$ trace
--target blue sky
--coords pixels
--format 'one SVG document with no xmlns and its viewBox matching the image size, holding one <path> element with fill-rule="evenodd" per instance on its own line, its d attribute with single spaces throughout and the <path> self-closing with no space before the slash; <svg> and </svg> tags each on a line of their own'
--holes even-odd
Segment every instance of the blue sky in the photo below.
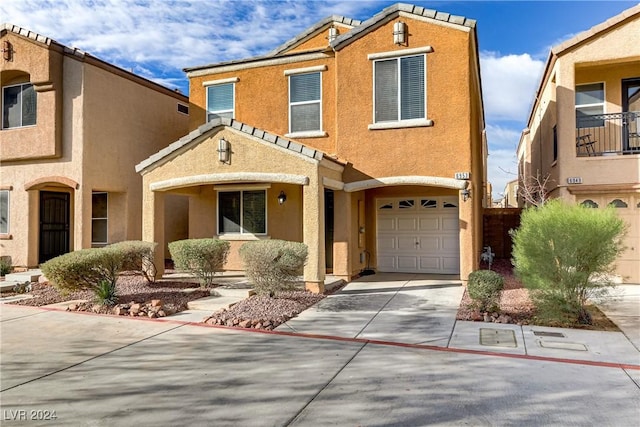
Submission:
<svg viewBox="0 0 640 427">
<path fill-rule="evenodd" d="M 200 0 L 1 0 L 0 5 L 0 22 L 8 22 L 42 34 L 68 46 L 78 48 L 100 58 L 167 86 L 188 93 L 188 82 L 182 68 L 264 54 L 326 16 L 335 14 L 365 20 L 396 1 L 343 0 L 311 1 L 289 0 L 273 1 Z M 405 2 L 477 20 L 487 133 L 489 145 L 489 178 L 494 187 L 494 198 L 500 197 L 505 184 L 516 177 L 516 147 L 527 117 L 550 48 L 635 5 L 638 1 L 412 1 Z"/>
</svg>

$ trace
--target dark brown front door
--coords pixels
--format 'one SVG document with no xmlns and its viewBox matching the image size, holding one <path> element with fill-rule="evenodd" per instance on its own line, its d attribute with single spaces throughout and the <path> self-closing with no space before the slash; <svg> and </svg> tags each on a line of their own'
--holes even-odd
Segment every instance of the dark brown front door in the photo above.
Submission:
<svg viewBox="0 0 640 427">
<path fill-rule="evenodd" d="M 63 254 L 69 252 L 70 228 L 70 196 L 68 193 L 40 191 L 40 221 L 39 244 L 39 263 L 43 263 L 50 259 Z"/>
</svg>

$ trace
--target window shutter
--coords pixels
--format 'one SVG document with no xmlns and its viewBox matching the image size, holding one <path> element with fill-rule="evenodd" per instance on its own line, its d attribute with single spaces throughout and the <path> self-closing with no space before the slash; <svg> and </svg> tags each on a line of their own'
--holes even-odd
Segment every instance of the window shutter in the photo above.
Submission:
<svg viewBox="0 0 640 427">
<path fill-rule="evenodd" d="M 375 62 L 375 122 L 394 121 L 398 120 L 398 80 L 397 59 L 381 61 Z"/>
<path fill-rule="evenodd" d="M 424 55 L 408 57 L 400 59 L 401 75 L 401 120 L 412 119 L 425 118 L 425 69 L 424 65 L 425 59 Z"/>
</svg>

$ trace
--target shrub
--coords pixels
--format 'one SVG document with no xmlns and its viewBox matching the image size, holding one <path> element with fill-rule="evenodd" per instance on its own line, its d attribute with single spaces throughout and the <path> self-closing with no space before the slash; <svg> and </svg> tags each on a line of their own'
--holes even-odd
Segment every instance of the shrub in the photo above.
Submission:
<svg viewBox="0 0 640 427">
<path fill-rule="evenodd" d="M 616 214 L 614 208 L 600 209 L 589 208 L 578 205 L 569 205 L 555 199 L 538 208 L 530 208 L 523 212 L 520 228 L 513 234 L 513 261 L 516 273 L 526 287 L 532 291 L 532 297 L 541 317 L 551 319 L 563 318 L 572 322 L 590 323 L 590 317 L 585 308 L 588 298 L 605 297 L 612 286 L 610 275 L 614 270 L 613 263 L 623 249 L 621 241 L 625 231 L 625 224 Z"/>
<path fill-rule="evenodd" d="M 245 273 L 254 287 L 257 294 L 273 296 L 279 291 L 292 289 L 301 274 L 308 255 L 308 250 L 306 244 L 279 240 L 264 240 L 245 243 L 240 249 L 240 254 L 245 266 Z"/>
<path fill-rule="evenodd" d="M 191 239 L 176 241 L 169 243 L 169 250 L 175 265 L 176 269 L 191 273 L 200 279 L 202 286 L 212 285 L 215 274 L 222 271 L 227 259 L 230 247 L 230 242 L 209 238 L 203 239 Z"/>
<path fill-rule="evenodd" d="M 96 301 L 98 304 L 111 306 L 115 305 L 118 299 L 116 288 L 115 284 L 110 282 L 106 280 L 101 280 L 98 284 L 95 290 Z"/>
<path fill-rule="evenodd" d="M 5 276 L 10 273 L 12 269 L 11 262 L 7 259 L 1 256 L 0 261 L 0 276 Z"/>
<path fill-rule="evenodd" d="M 154 283 L 157 270 L 154 261 L 155 248 L 158 244 L 154 242 L 136 241 L 124 241 L 107 246 L 123 252 L 123 271 L 133 271 L 137 273 L 142 274 L 149 283 Z"/>
<path fill-rule="evenodd" d="M 486 270 L 479 270 L 471 273 L 468 280 L 467 291 L 469 295 L 479 306 L 480 311 L 494 310 L 498 305 L 501 292 L 504 286 L 504 280 L 502 276 L 494 271 Z"/>
<path fill-rule="evenodd" d="M 42 272 L 57 289 L 64 293 L 87 289 L 96 292 L 101 282 L 106 281 L 115 287 L 117 277 L 122 268 L 124 261 L 124 255 L 122 251 L 106 247 L 100 248 L 87 249 L 71 252 L 54 258 L 41 265 Z"/>
</svg>

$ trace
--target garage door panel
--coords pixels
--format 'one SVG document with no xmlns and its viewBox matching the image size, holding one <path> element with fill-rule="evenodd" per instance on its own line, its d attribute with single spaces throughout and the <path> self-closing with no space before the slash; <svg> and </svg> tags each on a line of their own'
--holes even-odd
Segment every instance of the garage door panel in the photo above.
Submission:
<svg viewBox="0 0 640 427">
<path fill-rule="evenodd" d="M 379 231 L 395 231 L 396 229 L 396 223 L 395 218 L 384 217 L 380 216 L 378 220 L 378 227 Z"/>
<path fill-rule="evenodd" d="M 397 269 L 396 261 L 396 257 L 392 256 L 378 256 L 378 269 L 381 271 L 396 271 Z"/>
<path fill-rule="evenodd" d="M 415 251 L 416 249 L 416 239 L 412 236 L 398 236 L 397 239 L 397 246 L 398 250 L 403 251 Z"/>
<path fill-rule="evenodd" d="M 426 217 L 419 218 L 419 231 L 424 232 L 429 232 L 436 231 L 440 230 L 440 222 L 438 216 L 430 216 Z"/>
<path fill-rule="evenodd" d="M 415 256 L 399 256 L 398 259 L 397 265 L 399 269 L 408 270 L 416 270 L 418 266 L 418 258 Z"/>
<path fill-rule="evenodd" d="M 378 239 L 378 245 L 379 251 L 392 250 L 396 249 L 396 241 L 395 237 L 391 236 L 379 236 Z"/>
<path fill-rule="evenodd" d="M 417 231 L 417 222 L 418 224 L 417 218 L 411 217 L 409 218 L 398 218 L 397 221 L 397 227 L 399 231 Z"/>
<path fill-rule="evenodd" d="M 420 269 L 425 270 L 440 270 L 440 258 L 438 257 L 429 257 L 421 256 L 420 259 Z"/>
<path fill-rule="evenodd" d="M 442 222 L 443 222 L 442 229 L 446 231 L 454 231 L 458 232 L 459 228 L 459 221 L 457 216 L 454 218 L 447 218 L 443 217 Z"/>
<path fill-rule="evenodd" d="M 459 258 L 457 257 L 442 257 L 442 268 L 443 272 L 448 273 L 458 273 L 459 271 Z"/>
<path fill-rule="evenodd" d="M 419 244 L 419 248 L 423 251 L 437 251 L 440 247 L 440 238 L 437 236 L 422 236 L 418 238 Z"/>
<path fill-rule="evenodd" d="M 442 239 L 442 249 L 448 252 L 456 252 L 456 254 L 459 250 L 459 240 L 458 236 L 443 236 Z"/>
</svg>

